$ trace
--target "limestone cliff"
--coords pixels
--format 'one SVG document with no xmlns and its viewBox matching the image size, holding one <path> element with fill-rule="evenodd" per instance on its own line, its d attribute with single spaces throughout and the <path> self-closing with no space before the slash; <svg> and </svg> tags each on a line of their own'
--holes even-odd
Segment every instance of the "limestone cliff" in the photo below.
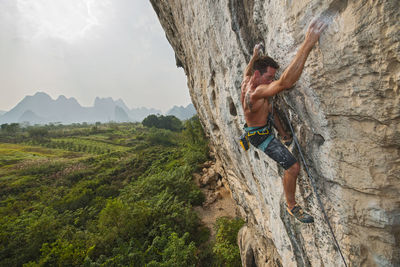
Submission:
<svg viewBox="0 0 400 267">
<path fill-rule="evenodd" d="M 233 196 L 247 222 L 247 226 L 241 232 L 240 243 L 245 266 L 344 266 L 342 262 L 304 169 L 298 179 L 297 200 L 313 214 L 316 220 L 313 225 L 301 225 L 285 213 L 283 190 L 281 182 L 282 169 L 266 156 L 252 148 L 247 152 L 242 151 L 236 139 L 242 132 L 244 117 L 240 102 L 240 85 L 243 72 L 255 44 L 260 41 L 265 42 L 266 52 L 280 63 L 282 72 L 294 56 L 303 39 L 307 26 L 314 17 L 322 16 L 331 24 L 309 56 L 303 73 L 295 87 L 282 93 L 276 100 L 281 111 L 287 110 L 317 185 L 317 189 L 349 266 L 399 266 L 400 262 L 400 123 L 399 87 L 400 77 L 400 9 L 398 0 L 337 0 L 333 1 L 255 0 L 150 0 L 176 54 L 177 65 L 184 68 L 193 102 L 222 164 Z"/>
</svg>

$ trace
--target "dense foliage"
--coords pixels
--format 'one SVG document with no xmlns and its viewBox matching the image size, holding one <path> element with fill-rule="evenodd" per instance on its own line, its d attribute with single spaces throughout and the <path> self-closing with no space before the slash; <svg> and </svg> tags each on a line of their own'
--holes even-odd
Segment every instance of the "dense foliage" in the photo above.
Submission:
<svg viewBox="0 0 400 267">
<path fill-rule="evenodd" d="M 182 128 L 182 124 L 180 120 L 174 116 L 172 115 L 168 115 L 166 116 L 162 115 L 156 116 L 158 115 L 151 115 L 147 116 L 142 122 L 143 125 L 149 127 L 153 127 L 161 129 L 167 129 L 173 131 L 180 131 Z"/>
<path fill-rule="evenodd" d="M 243 225 L 244 221 L 240 219 L 233 219 L 222 217 L 217 219 L 216 226 L 217 231 L 215 243 L 213 247 L 213 251 L 215 255 L 215 263 L 219 266 L 229 266 L 233 267 L 235 266 L 240 267 L 241 265 L 240 252 L 236 242 L 237 242 L 237 234 L 239 230 Z"/>
<path fill-rule="evenodd" d="M 0 139 L 0 266 L 236 266 L 238 262 L 238 251 L 231 238 L 236 235 L 240 223 L 228 219 L 218 226 L 219 231 L 215 242 L 208 242 L 209 230 L 202 226 L 192 206 L 201 204 L 205 197 L 192 181 L 192 174 L 208 157 L 208 145 L 198 119 L 194 117 L 184 123 L 184 129 L 180 131 L 154 128 L 150 129 L 138 123 L 104 124 L 89 125 L 85 124 L 33 126 L 23 127 L 17 124 L 1 126 Z"/>
</svg>

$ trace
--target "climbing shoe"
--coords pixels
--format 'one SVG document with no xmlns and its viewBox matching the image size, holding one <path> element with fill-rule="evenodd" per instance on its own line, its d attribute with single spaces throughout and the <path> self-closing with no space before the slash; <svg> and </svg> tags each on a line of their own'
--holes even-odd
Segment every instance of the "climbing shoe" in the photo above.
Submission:
<svg viewBox="0 0 400 267">
<path fill-rule="evenodd" d="M 287 206 L 287 209 L 288 213 L 293 216 L 298 220 L 303 223 L 312 223 L 314 222 L 314 218 L 310 215 L 305 212 L 304 211 L 300 205 L 296 204 L 293 209 L 290 210 Z"/>
</svg>

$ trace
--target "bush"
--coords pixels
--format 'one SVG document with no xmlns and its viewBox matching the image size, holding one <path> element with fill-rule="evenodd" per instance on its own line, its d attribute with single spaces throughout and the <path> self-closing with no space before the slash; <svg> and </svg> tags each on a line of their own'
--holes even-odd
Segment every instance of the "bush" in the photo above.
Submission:
<svg viewBox="0 0 400 267">
<path fill-rule="evenodd" d="M 189 236 L 187 232 L 180 238 L 177 233 L 172 233 L 169 237 L 166 245 L 164 249 L 161 254 L 162 256 L 162 262 L 158 262 L 154 260 L 147 264 L 148 267 L 167 267 L 196 266 L 197 259 L 196 254 L 196 248 L 194 242 L 188 242 Z"/>
<path fill-rule="evenodd" d="M 31 263 L 26 265 L 26 267 L 31 266 L 80 266 L 83 261 L 87 255 L 88 251 L 84 244 L 82 244 L 76 241 L 72 242 L 65 240 L 58 239 L 58 240 L 52 243 L 53 244 L 44 243 L 41 249 L 42 255 L 39 264 Z"/>
<path fill-rule="evenodd" d="M 48 129 L 46 127 L 42 127 L 37 126 L 33 127 L 28 128 L 28 130 L 29 136 L 35 139 L 43 139 L 43 138 L 48 136 Z"/>
<path fill-rule="evenodd" d="M 176 144 L 176 143 L 171 132 L 167 131 L 157 131 L 155 132 L 149 132 L 146 137 L 146 138 L 151 145 L 159 145 L 170 146 Z"/>
<path fill-rule="evenodd" d="M 132 238 L 136 238 L 144 236 L 148 229 L 148 225 L 152 220 L 152 216 L 151 209 L 147 203 L 143 201 L 134 203 L 132 205 L 126 204 L 119 199 L 108 200 L 106 207 L 100 212 L 99 217 L 98 226 L 106 246 L 110 246 L 119 239 L 126 241 L 130 240 Z"/>
<path fill-rule="evenodd" d="M 16 218 L 7 216 L 0 220 L 0 249 L 0 266 L 22 266 L 22 264 L 35 259 L 39 255 L 43 243 L 54 241 L 60 226 L 60 222 L 57 218 L 57 214 L 52 208 L 44 208 L 42 211 L 36 210 L 32 212 L 25 212 Z"/>
<path fill-rule="evenodd" d="M 217 219 L 216 226 L 217 233 L 216 234 L 216 241 L 214 246 L 213 251 L 216 257 L 217 265 L 220 266 L 236 266 L 240 267 L 241 265 L 240 251 L 237 245 L 237 236 L 238 232 L 245 222 L 241 219 L 231 219 L 226 217 L 222 217 Z"/>
</svg>

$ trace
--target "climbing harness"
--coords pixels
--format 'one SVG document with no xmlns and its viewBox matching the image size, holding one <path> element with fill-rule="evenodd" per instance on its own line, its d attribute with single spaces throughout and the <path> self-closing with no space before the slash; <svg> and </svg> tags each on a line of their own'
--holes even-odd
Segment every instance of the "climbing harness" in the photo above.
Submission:
<svg viewBox="0 0 400 267">
<path fill-rule="evenodd" d="M 296 145 L 307 173 L 314 191 L 320 207 L 323 213 L 324 217 L 325 220 L 329 228 L 334 240 L 336 246 L 344 263 L 345 266 L 347 267 L 347 264 L 344 257 L 333 230 L 328 217 L 325 210 L 322 202 L 318 194 L 316 186 L 314 179 L 311 174 L 307 165 L 300 146 L 296 135 L 293 129 L 286 111 L 284 110 L 283 110 L 285 114 L 289 126 L 292 133 L 293 139 Z"/>
<path fill-rule="evenodd" d="M 268 113 L 267 123 L 266 125 L 259 127 L 248 127 L 246 123 L 244 126 L 245 133 L 240 136 L 239 138 L 239 142 L 242 148 L 246 151 L 249 149 L 250 145 L 249 137 L 257 134 L 258 136 L 269 135 L 266 140 L 262 141 L 263 142 L 256 146 L 263 151 L 264 151 L 272 140 L 274 136 L 271 131 L 273 124 L 274 126 L 273 118 L 273 99 L 272 102 L 272 112 Z"/>
<path fill-rule="evenodd" d="M 239 140 L 240 144 L 245 151 L 249 150 L 250 144 L 249 137 L 257 135 L 258 136 L 262 137 L 266 135 L 270 135 L 266 139 L 261 142 L 257 147 L 264 150 L 268 145 L 271 140 L 272 140 L 273 136 L 270 131 L 267 124 L 263 126 L 259 127 L 248 127 L 246 123 L 244 127 L 245 133 L 240 136 Z"/>
<path fill-rule="evenodd" d="M 243 134 L 239 137 L 239 142 L 242 147 L 245 150 L 243 151 L 247 151 L 249 149 L 249 145 L 248 134 L 247 132 Z"/>
</svg>

